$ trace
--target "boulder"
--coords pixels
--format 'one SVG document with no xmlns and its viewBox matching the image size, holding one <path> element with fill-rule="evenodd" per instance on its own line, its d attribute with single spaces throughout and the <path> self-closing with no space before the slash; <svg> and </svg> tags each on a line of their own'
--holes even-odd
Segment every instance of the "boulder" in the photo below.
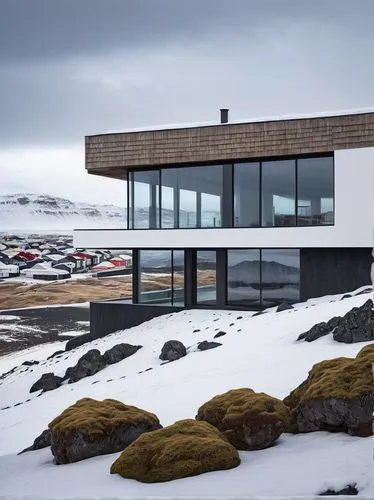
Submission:
<svg viewBox="0 0 374 500">
<path fill-rule="evenodd" d="M 328 489 L 318 494 L 320 496 L 354 496 L 358 495 L 359 491 L 356 484 L 352 484 L 354 485 L 348 485 L 341 489 L 328 488 Z"/>
<path fill-rule="evenodd" d="M 282 401 L 263 393 L 256 393 L 249 388 L 233 389 L 215 397 L 199 408 L 196 419 L 206 421 L 219 429 L 236 449 L 243 450 L 257 450 L 266 448 L 272 445 L 289 426 L 290 418 L 289 411 Z"/>
<path fill-rule="evenodd" d="M 181 341 L 174 340 L 169 340 L 163 345 L 159 359 L 166 361 L 174 361 L 179 359 L 187 355 L 186 348 Z"/>
<path fill-rule="evenodd" d="M 118 401 L 109 399 L 99 401 L 89 398 L 83 398 L 65 410 L 48 425 L 51 432 L 51 449 L 57 464 L 63 464 L 75 462 L 95 456 L 122 451 L 143 433 L 162 428 L 158 418 L 153 414 L 135 407 L 126 405 Z"/>
<path fill-rule="evenodd" d="M 29 392 L 31 393 L 34 392 L 41 390 L 44 392 L 50 391 L 55 389 L 59 387 L 61 384 L 63 380 L 61 377 L 56 376 L 52 373 L 45 373 L 33 384 Z"/>
<path fill-rule="evenodd" d="M 74 367 L 69 367 L 66 371 L 64 379 L 69 379 L 69 383 L 76 382 L 88 376 L 91 376 L 102 370 L 106 365 L 103 356 L 101 356 L 100 351 L 96 349 L 90 350 L 82 356 Z"/>
<path fill-rule="evenodd" d="M 33 360 L 29 361 L 24 361 L 22 364 L 22 365 L 27 366 L 31 366 L 39 364 L 39 361 Z"/>
<path fill-rule="evenodd" d="M 322 322 L 315 325 L 308 331 L 301 334 L 296 340 L 304 340 L 308 342 L 312 342 L 334 331 L 343 319 L 338 316 L 332 318 L 327 322 Z"/>
<path fill-rule="evenodd" d="M 125 343 L 121 343 L 116 345 L 110 349 L 106 351 L 103 355 L 103 360 L 107 365 L 114 364 L 132 355 L 138 351 L 142 346 L 137 346 Z"/>
<path fill-rule="evenodd" d="M 91 334 L 92 333 L 87 333 L 72 338 L 67 342 L 65 347 L 65 351 L 69 351 L 94 340 Z"/>
<path fill-rule="evenodd" d="M 214 338 L 218 338 L 227 334 L 225 331 L 219 331 L 218 333 L 214 335 Z"/>
<path fill-rule="evenodd" d="M 374 340 L 374 319 L 373 302 L 370 298 L 360 307 L 356 307 L 347 312 L 343 317 L 334 331 L 333 336 L 335 341 L 346 343 L 351 343 Z"/>
<path fill-rule="evenodd" d="M 66 352 L 63 350 L 60 350 L 56 351 L 51 355 L 48 358 L 47 356 L 47 360 L 53 359 L 54 357 L 59 356 L 64 354 Z"/>
<path fill-rule="evenodd" d="M 284 303 L 279 304 L 276 310 L 276 312 L 282 312 L 282 311 L 294 309 L 292 305 L 287 303 L 286 303 L 282 302 Z"/>
<path fill-rule="evenodd" d="M 41 449 L 48 447 L 51 445 L 51 433 L 49 429 L 46 429 L 36 438 L 31 446 L 23 450 L 18 454 L 21 454 L 25 452 L 38 450 Z"/>
<path fill-rule="evenodd" d="M 240 464 L 240 459 L 237 451 L 216 428 L 205 422 L 197 422 L 193 420 L 182 420 L 163 429 L 142 435 L 137 440 L 124 450 L 120 456 L 111 467 L 111 474 L 119 474 L 123 477 L 134 479 L 146 483 L 163 482 L 197 475 L 207 472 L 234 468 Z"/>
<path fill-rule="evenodd" d="M 203 341 L 198 344 L 198 349 L 202 351 L 213 349 L 222 345 L 221 343 L 217 342 L 216 342 Z"/>
<path fill-rule="evenodd" d="M 284 403 L 290 408 L 292 420 L 291 432 L 302 433 L 316 431 L 344 432 L 352 435 L 364 437 L 373 435 L 372 426 L 374 407 L 374 388 L 372 368 L 374 361 L 374 343 L 363 348 L 358 354 L 356 358 L 337 358 L 320 362 L 312 367 L 306 380 L 285 398 Z"/>
</svg>

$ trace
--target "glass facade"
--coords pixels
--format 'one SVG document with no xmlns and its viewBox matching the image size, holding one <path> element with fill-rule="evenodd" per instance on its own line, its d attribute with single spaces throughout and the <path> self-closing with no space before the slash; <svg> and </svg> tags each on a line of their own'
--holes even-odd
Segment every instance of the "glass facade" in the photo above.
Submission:
<svg viewBox="0 0 374 500">
<path fill-rule="evenodd" d="M 217 227 L 221 227 L 221 217 L 223 189 L 223 173 L 221 165 L 210 166 L 175 168 L 169 168 L 161 169 L 161 228 L 186 228 Z"/>
<path fill-rule="evenodd" d="M 320 157 L 318 158 L 308 158 L 298 160 L 297 167 L 297 181 L 298 203 L 297 209 L 298 221 L 298 225 L 325 225 L 334 223 L 334 188 L 333 157 Z"/>
<path fill-rule="evenodd" d="M 296 164 L 295 160 L 280 161 L 262 162 L 262 226 L 296 226 L 295 204 L 296 194 Z"/>
<path fill-rule="evenodd" d="M 261 251 L 261 296 L 262 306 L 269 307 L 283 302 L 290 303 L 294 303 L 300 301 L 300 251 L 297 249 L 265 249 Z"/>
<path fill-rule="evenodd" d="M 240 305 L 247 306 L 254 305 L 258 306 L 261 302 L 261 295 L 260 291 L 261 287 L 260 250 L 244 249 L 227 250 L 227 303 L 230 305 Z"/>
<path fill-rule="evenodd" d="M 159 182 L 160 174 L 158 170 L 149 170 L 147 171 L 137 171 L 131 172 L 130 181 L 130 199 L 132 203 L 130 207 L 130 222 L 129 226 L 134 229 L 154 229 L 159 228 Z"/>
<path fill-rule="evenodd" d="M 227 254 L 227 304 L 247 307 L 252 306 L 258 306 L 269 307 L 283 302 L 294 303 L 300 301 L 300 251 L 296 249 L 228 249 Z"/>
<path fill-rule="evenodd" d="M 216 252 L 212 251 L 198 250 L 196 253 L 196 304 L 205 305 L 215 305 L 217 297 L 216 268 L 217 267 Z"/>
<path fill-rule="evenodd" d="M 242 163 L 234 165 L 234 227 L 258 227 L 260 223 L 260 163 Z"/>
<path fill-rule="evenodd" d="M 184 228 L 218 228 L 223 226 L 228 227 L 284 227 L 334 224 L 334 157 L 330 155 L 282 160 L 249 162 L 221 165 L 213 165 L 167 168 L 143 171 L 139 170 L 131 171 L 129 175 L 129 227 L 135 229 Z"/>
<path fill-rule="evenodd" d="M 138 291 L 139 303 L 155 303 L 167 305 L 171 305 L 172 301 L 172 252 L 169 250 L 139 250 L 139 257 L 138 282 Z"/>
</svg>

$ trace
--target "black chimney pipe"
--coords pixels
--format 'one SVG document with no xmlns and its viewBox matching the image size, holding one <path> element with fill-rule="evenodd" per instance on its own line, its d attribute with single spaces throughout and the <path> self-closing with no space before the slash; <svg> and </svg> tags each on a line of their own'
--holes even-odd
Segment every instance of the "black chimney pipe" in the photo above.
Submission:
<svg viewBox="0 0 374 500">
<path fill-rule="evenodd" d="M 229 109 L 220 109 L 220 122 L 221 124 L 228 123 L 228 115 Z"/>
</svg>

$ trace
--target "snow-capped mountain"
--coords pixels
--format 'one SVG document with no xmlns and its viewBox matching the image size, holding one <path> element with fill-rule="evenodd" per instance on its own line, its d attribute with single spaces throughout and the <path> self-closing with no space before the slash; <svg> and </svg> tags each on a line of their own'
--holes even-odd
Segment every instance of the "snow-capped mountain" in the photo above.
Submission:
<svg viewBox="0 0 374 500">
<path fill-rule="evenodd" d="M 75 203 L 68 199 L 52 196 L 45 194 L 23 193 L 0 196 L 0 232 L 18 230 L 66 230 L 71 231 L 75 228 L 125 228 L 126 224 L 127 210 L 123 207 L 111 205 L 98 205 L 83 203 Z"/>
</svg>

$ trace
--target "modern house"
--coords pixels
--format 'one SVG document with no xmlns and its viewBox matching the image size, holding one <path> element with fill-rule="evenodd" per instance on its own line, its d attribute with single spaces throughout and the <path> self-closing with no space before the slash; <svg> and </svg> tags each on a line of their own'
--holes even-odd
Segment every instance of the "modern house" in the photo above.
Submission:
<svg viewBox="0 0 374 500">
<path fill-rule="evenodd" d="M 228 123 L 228 110 L 221 110 L 221 124 L 136 131 L 89 136 L 85 140 L 86 171 L 91 174 L 127 181 L 127 219 L 122 230 L 106 227 L 101 230 L 81 229 L 74 232 L 74 247 L 85 249 L 132 249 L 133 281 L 133 300 L 91 303 L 91 330 L 95 336 L 138 323 L 159 314 L 183 308 L 208 308 L 261 309 L 284 302 L 295 303 L 309 298 L 351 290 L 370 283 L 370 270 L 372 259 L 374 203 L 374 110 L 368 110 L 320 115 Z"/>
</svg>

